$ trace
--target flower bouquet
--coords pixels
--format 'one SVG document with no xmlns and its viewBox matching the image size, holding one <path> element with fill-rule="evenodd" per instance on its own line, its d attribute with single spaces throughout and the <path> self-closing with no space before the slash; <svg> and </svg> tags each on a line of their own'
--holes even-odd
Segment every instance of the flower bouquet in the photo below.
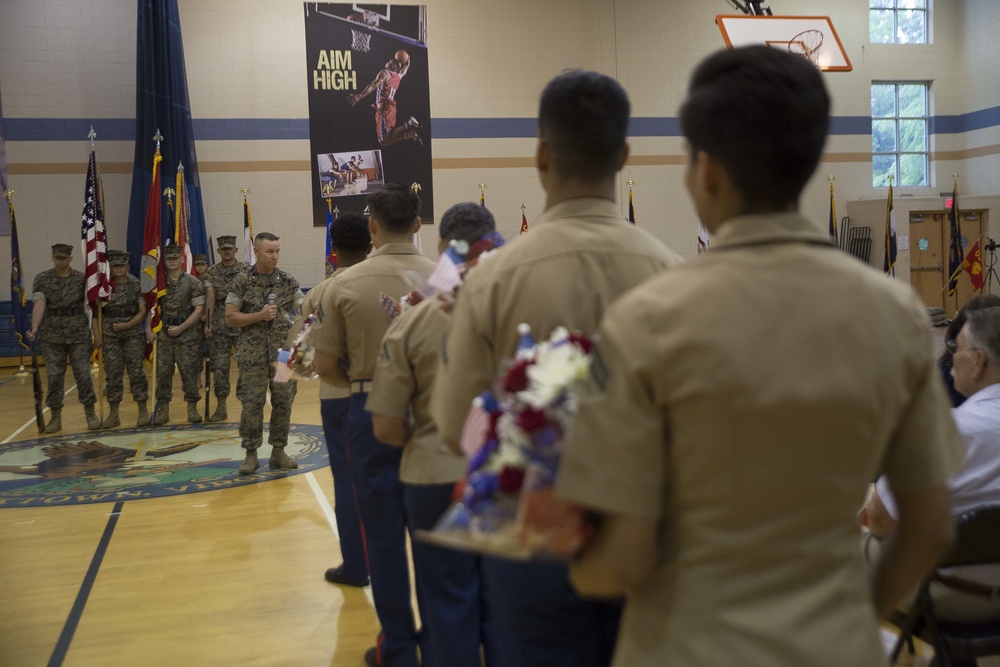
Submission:
<svg viewBox="0 0 1000 667">
<path fill-rule="evenodd" d="M 307 342 L 307 336 L 317 318 L 317 313 L 313 312 L 306 316 L 302 323 L 301 329 L 292 341 L 290 350 L 279 349 L 275 367 L 274 382 L 287 382 L 292 379 L 314 379 L 318 377 L 314 369 L 315 348 Z"/>
<path fill-rule="evenodd" d="M 565 544 L 585 538 L 574 526 L 564 530 L 556 524 L 546 524 L 547 508 L 560 502 L 551 498 L 566 435 L 577 408 L 575 392 L 589 374 L 591 339 L 563 328 L 556 329 L 547 341 L 536 344 L 527 325 L 519 325 L 521 339 L 517 353 L 499 380 L 497 392 L 485 392 L 475 399 L 463 429 L 462 446 L 470 460 L 465 482 L 456 491 L 461 495 L 433 529 L 420 537 L 435 544 L 481 553 L 523 559 L 570 551 Z"/>
</svg>

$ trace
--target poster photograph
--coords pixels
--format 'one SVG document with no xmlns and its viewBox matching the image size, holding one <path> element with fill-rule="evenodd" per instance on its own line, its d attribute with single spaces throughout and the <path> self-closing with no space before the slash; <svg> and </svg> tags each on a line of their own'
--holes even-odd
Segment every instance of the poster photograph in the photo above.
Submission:
<svg viewBox="0 0 1000 667">
<path fill-rule="evenodd" d="M 325 200 L 335 198 L 340 212 L 365 210 L 365 197 L 390 182 L 419 183 L 422 202 L 421 217 L 425 223 L 434 220 L 426 8 L 421 6 L 362 3 L 306 3 L 305 10 L 308 91 L 311 153 L 314 157 L 312 180 L 314 226 L 325 226 L 328 208 Z"/>
</svg>

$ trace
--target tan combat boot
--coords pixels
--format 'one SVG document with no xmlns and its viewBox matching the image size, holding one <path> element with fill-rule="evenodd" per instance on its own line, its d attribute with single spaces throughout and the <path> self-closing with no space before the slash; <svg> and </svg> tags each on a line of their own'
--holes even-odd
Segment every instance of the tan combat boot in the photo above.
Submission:
<svg viewBox="0 0 1000 667">
<path fill-rule="evenodd" d="M 259 468 L 258 456 L 256 450 L 247 450 L 245 458 L 239 469 L 239 474 L 244 475 L 252 474 L 256 470 Z"/>
<path fill-rule="evenodd" d="M 203 420 L 198 407 L 199 403 L 196 401 L 188 401 L 188 408 L 187 419 L 189 423 L 196 424 L 201 423 Z"/>
<path fill-rule="evenodd" d="M 52 408 L 50 419 L 43 431 L 44 434 L 52 434 L 61 431 L 61 408 Z"/>
<path fill-rule="evenodd" d="M 214 423 L 226 421 L 228 417 L 226 402 L 226 397 L 217 397 L 217 406 L 214 412 L 207 420 L 210 423 Z"/>
<path fill-rule="evenodd" d="M 139 427 L 145 427 L 150 425 L 149 422 L 150 418 L 148 412 L 147 401 L 137 402 L 138 410 L 138 416 L 136 426 Z"/>
<path fill-rule="evenodd" d="M 107 429 L 119 426 L 121 424 L 119 412 L 119 403 L 110 403 L 110 413 L 101 425 L 101 429 Z"/>
<path fill-rule="evenodd" d="M 97 416 L 93 405 L 84 405 L 88 429 L 89 430 L 97 430 L 102 428 L 102 424 Z"/>
<path fill-rule="evenodd" d="M 156 425 L 163 425 L 169 422 L 170 418 L 169 413 L 169 402 L 163 401 L 158 408 L 154 406 L 155 416 L 153 424 Z"/>
<path fill-rule="evenodd" d="M 290 470 L 299 468 L 297 462 L 291 459 L 285 452 L 283 447 L 273 447 L 269 462 L 270 469 Z"/>
</svg>

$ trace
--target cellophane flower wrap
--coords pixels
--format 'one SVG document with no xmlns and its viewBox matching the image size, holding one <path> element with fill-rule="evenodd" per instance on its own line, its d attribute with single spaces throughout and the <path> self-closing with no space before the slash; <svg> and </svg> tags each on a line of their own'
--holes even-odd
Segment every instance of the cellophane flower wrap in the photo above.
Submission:
<svg viewBox="0 0 1000 667">
<path fill-rule="evenodd" d="M 498 381 L 496 392 L 485 392 L 475 400 L 466 421 L 462 436 L 462 445 L 469 459 L 467 476 L 459 498 L 433 530 L 438 542 L 475 551 L 526 559 L 545 551 L 545 540 L 525 533 L 523 520 L 525 494 L 542 489 L 551 489 L 555 482 L 567 431 L 577 409 L 576 391 L 589 374 L 592 339 L 564 328 L 557 328 L 546 341 L 535 344 L 526 325 L 519 326 L 521 341 L 516 356 L 509 363 Z"/>
<path fill-rule="evenodd" d="M 317 318 L 317 313 L 313 312 L 306 316 L 302 323 L 301 329 L 293 341 L 289 350 L 279 349 L 275 367 L 274 382 L 287 382 L 293 379 L 301 379 L 310 380 L 319 378 L 314 369 L 315 348 L 307 340 L 309 332 Z"/>
</svg>

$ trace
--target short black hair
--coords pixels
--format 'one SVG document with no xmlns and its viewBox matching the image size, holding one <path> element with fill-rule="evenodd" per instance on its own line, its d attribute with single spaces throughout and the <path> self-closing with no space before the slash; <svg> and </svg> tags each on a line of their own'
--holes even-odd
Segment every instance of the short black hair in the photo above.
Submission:
<svg viewBox="0 0 1000 667">
<path fill-rule="evenodd" d="M 442 216 L 439 227 L 439 233 L 441 238 L 449 241 L 454 240 L 461 240 L 473 243 L 489 232 L 495 231 L 496 227 L 494 216 L 487 208 L 471 201 L 452 205 Z"/>
<path fill-rule="evenodd" d="M 629 99 L 623 87 L 611 77 L 593 71 L 573 70 L 558 75 L 547 84 L 542 93 L 539 111 L 540 138 L 548 145 L 555 172 L 562 177 L 593 181 L 613 177 L 618 171 L 627 133 L 630 111 Z"/>
<path fill-rule="evenodd" d="M 367 217 L 360 213 L 350 212 L 336 219 L 331 226 L 329 232 L 332 245 L 340 251 L 355 252 L 365 252 L 371 244 L 371 239 Z"/>
<path fill-rule="evenodd" d="M 419 214 L 421 203 L 419 196 L 406 186 L 401 183 L 390 183 L 368 196 L 367 203 L 371 217 L 380 225 L 390 232 L 395 234 L 404 233 L 412 227 Z"/>
<path fill-rule="evenodd" d="M 278 241 L 280 240 L 278 236 L 272 233 L 268 232 L 261 232 L 255 235 L 254 241 L 254 245 L 262 241 Z"/>
<path fill-rule="evenodd" d="M 776 210 L 796 202 L 819 162 L 829 126 L 830 98 L 819 71 L 807 59 L 767 46 L 749 46 L 719 51 L 702 61 L 691 77 L 687 99 L 680 109 L 680 123 L 693 155 L 702 150 L 722 165 L 752 211 Z"/>
</svg>

